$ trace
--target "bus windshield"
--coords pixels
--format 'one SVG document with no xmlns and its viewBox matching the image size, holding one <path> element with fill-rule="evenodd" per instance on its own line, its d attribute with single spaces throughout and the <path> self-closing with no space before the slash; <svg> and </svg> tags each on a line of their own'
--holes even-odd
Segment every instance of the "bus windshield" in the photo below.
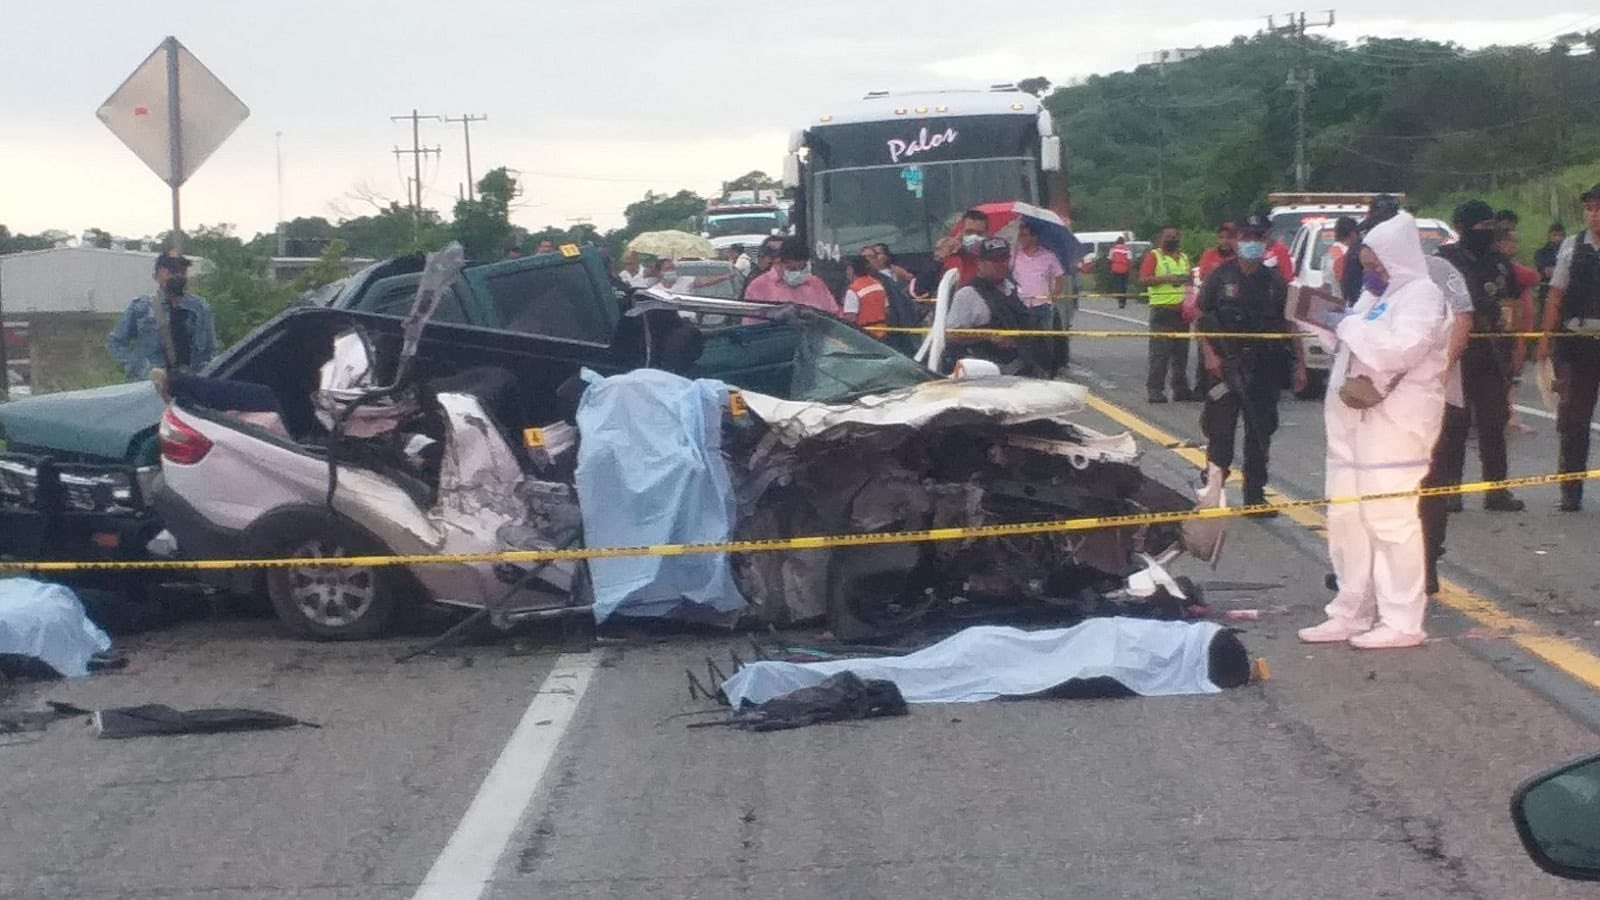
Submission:
<svg viewBox="0 0 1600 900">
<path fill-rule="evenodd" d="M 1018 200 L 1033 203 L 1038 201 L 1038 186 L 1032 173 L 1038 165 L 1028 157 L 957 160 L 933 163 L 830 170 L 817 174 L 810 216 L 814 226 L 811 238 L 817 247 L 827 247 L 830 255 L 849 254 L 870 243 L 886 243 L 896 253 L 917 254 L 930 252 L 937 238 L 948 232 L 965 209 L 990 201 Z"/>
</svg>

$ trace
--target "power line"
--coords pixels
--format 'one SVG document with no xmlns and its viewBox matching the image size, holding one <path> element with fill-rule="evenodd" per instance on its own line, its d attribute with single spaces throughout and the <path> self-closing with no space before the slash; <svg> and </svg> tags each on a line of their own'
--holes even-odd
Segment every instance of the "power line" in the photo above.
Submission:
<svg viewBox="0 0 1600 900">
<path fill-rule="evenodd" d="M 475 122 L 487 121 L 488 118 L 486 114 L 475 115 L 471 114 L 464 114 L 459 117 L 446 117 L 442 120 L 447 123 L 461 123 L 463 127 L 463 132 L 465 148 L 466 182 L 466 199 L 471 202 L 474 198 L 475 181 L 473 177 L 470 132 L 471 125 Z"/>
<path fill-rule="evenodd" d="M 1443 168 L 1418 166 L 1408 162 L 1401 162 L 1371 155 L 1346 144 L 1338 144 L 1339 149 L 1370 162 L 1390 168 L 1403 169 L 1425 174 L 1437 174 L 1472 177 L 1496 176 L 1516 172 L 1525 173 L 1554 171 L 1562 167 L 1556 163 L 1548 163 L 1520 166 L 1503 166 L 1486 170 L 1462 170 Z"/>
</svg>

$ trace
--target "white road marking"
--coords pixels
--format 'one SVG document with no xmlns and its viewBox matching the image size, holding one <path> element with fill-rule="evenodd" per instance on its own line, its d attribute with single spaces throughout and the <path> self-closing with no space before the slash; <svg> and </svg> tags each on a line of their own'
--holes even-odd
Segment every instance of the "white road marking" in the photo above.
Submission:
<svg viewBox="0 0 1600 900">
<path fill-rule="evenodd" d="M 1144 319 L 1139 319 L 1110 312 L 1098 310 L 1080 306 L 1077 311 L 1080 313 L 1089 313 L 1144 327 L 1148 327 L 1148 321 Z"/>
<path fill-rule="evenodd" d="M 413 896 L 415 900 L 478 900 L 493 880 L 498 863 L 553 759 L 561 738 L 573 719 L 597 665 L 596 654 L 563 654 L 534 696 L 445 847 Z"/>
<path fill-rule="evenodd" d="M 1543 409 L 1515 403 L 1514 407 L 1517 411 L 1526 415 L 1530 415 L 1544 419 L 1555 421 L 1557 416 L 1548 412 Z M 1590 429 L 1600 434 L 1600 423 L 1590 422 Z"/>
</svg>

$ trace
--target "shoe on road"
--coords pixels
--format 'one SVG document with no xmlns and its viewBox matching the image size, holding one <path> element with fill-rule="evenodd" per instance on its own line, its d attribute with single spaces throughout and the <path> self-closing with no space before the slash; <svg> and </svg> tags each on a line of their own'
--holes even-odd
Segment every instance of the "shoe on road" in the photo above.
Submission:
<svg viewBox="0 0 1600 900">
<path fill-rule="evenodd" d="M 1338 619 L 1330 619 L 1318 625 L 1300 629 L 1297 633 L 1298 638 L 1304 643 L 1339 643 L 1346 642 L 1370 630 L 1370 625 Z"/>
<path fill-rule="evenodd" d="M 1557 504 L 1557 509 L 1562 512 L 1580 512 L 1582 509 L 1582 503 L 1581 498 L 1564 498 Z"/>
<path fill-rule="evenodd" d="M 1492 491 L 1484 498 L 1484 508 L 1489 511 L 1502 512 L 1522 512 L 1526 507 L 1525 502 L 1517 498 L 1508 491 Z"/>
<path fill-rule="evenodd" d="M 1425 641 L 1425 634 L 1408 634 L 1397 630 L 1387 625 L 1380 625 L 1370 631 L 1350 637 L 1349 642 L 1353 648 L 1364 650 L 1406 648 L 1419 646 Z"/>
</svg>

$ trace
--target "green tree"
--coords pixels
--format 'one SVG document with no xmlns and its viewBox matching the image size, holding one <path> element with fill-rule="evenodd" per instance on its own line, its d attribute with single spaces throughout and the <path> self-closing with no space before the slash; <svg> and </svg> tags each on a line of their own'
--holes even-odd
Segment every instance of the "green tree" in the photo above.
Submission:
<svg viewBox="0 0 1600 900">
<path fill-rule="evenodd" d="M 85 231 L 84 236 L 85 243 L 92 247 L 103 249 L 111 249 L 116 239 L 108 232 L 99 228 L 90 228 Z"/>
<path fill-rule="evenodd" d="M 46 249 L 54 245 L 54 241 L 43 235 L 30 235 L 13 233 L 4 225 L 0 225 L 0 254 L 39 250 Z"/>
<path fill-rule="evenodd" d="M 341 279 L 348 274 L 344 261 L 348 248 L 343 239 L 333 238 L 324 248 L 317 262 L 294 280 L 290 286 L 291 293 L 298 295 Z"/>
<path fill-rule="evenodd" d="M 723 191 L 752 190 L 775 190 L 783 188 L 781 181 L 768 175 L 762 170 L 753 170 L 735 179 L 724 183 Z"/>
<path fill-rule="evenodd" d="M 662 230 L 689 230 L 693 218 L 704 211 L 706 203 L 705 198 L 685 188 L 672 195 L 648 191 L 644 198 L 627 206 L 624 211 L 628 238 L 644 232 Z"/>
<path fill-rule="evenodd" d="M 434 250 L 444 245 L 450 238 L 450 229 L 435 210 L 423 209 L 420 216 L 414 217 L 410 210 L 395 201 L 371 214 L 343 220 L 338 224 L 338 236 L 347 243 L 351 255 L 381 259 L 399 256 L 419 250 Z"/>
<path fill-rule="evenodd" d="M 460 241 L 469 259 L 497 259 L 512 242 L 513 228 L 509 219 L 511 204 L 520 194 L 520 188 L 516 180 L 504 166 L 490 171 L 477 184 L 477 197 L 473 200 L 461 200 L 455 206 L 453 223 L 450 230 L 453 238 Z"/>
<path fill-rule="evenodd" d="M 1020 80 L 1016 84 L 1017 88 L 1022 91 L 1033 95 L 1037 97 L 1041 97 L 1048 93 L 1051 87 L 1051 83 L 1049 79 L 1042 76 L 1035 76 Z"/>
</svg>

